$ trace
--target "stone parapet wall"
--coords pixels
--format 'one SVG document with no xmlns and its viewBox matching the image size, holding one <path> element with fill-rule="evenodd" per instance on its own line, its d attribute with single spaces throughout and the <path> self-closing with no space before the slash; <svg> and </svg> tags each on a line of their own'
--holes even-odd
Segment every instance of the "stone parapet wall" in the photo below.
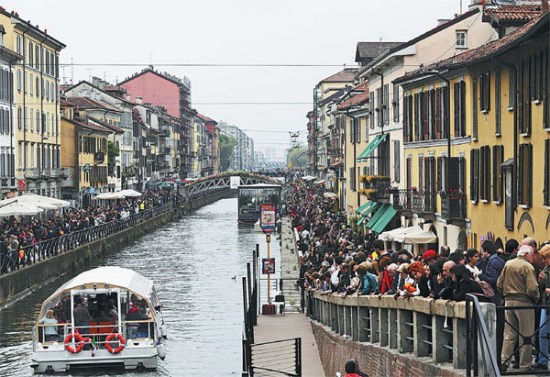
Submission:
<svg viewBox="0 0 550 377">
<path fill-rule="evenodd" d="M 466 366 L 466 304 L 462 302 L 429 299 L 425 298 L 395 299 L 391 296 L 356 296 L 322 295 L 318 292 L 309 292 L 307 299 L 307 306 L 325 370 L 328 376 L 333 376 L 338 371 L 342 371 L 346 360 L 354 356 L 371 376 L 441 376 L 464 375 Z M 481 307 L 493 344 L 496 344 L 496 310 L 494 304 L 482 303 Z"/>
</svg>

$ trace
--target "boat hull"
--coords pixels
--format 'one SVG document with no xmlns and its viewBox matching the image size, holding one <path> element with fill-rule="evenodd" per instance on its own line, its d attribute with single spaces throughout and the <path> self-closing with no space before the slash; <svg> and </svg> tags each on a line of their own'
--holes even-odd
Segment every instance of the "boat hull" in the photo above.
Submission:
<svg viewBox="0 0 550 377">
<path fill-rule="evenodd" d="M 108 351 L 104 349 L 94 350 L 84 350 L 76 354 L 73 354 L 65 350 L 63 344 L 58 345 L 49 346 L 48 349 L 34 350 L 32 357 L 32 366 L 35 373 L 57 372 L 60 373 L 66 372 L 72 369 L 80 369 L 88 366 L 111 368 L 123 368 L 127 370 L 140 369 L 157 369 L 158 350 L 156 346 L 136 347 L 127 347 L 118 354 L 112 354 Z"/>
</svg>

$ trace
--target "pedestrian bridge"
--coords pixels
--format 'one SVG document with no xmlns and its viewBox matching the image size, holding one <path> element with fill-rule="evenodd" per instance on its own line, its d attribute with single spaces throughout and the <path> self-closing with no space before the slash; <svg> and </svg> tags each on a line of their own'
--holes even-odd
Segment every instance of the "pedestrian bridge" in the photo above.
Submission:
<svg viewBox="0 0 550 377">
<path fill-rule="evenodd" d="M 227 173 L 200 178 L 184 186 L 178 186 L 178 194 L 189 200 L 193 200 L 207 195 L 218 194 L 223 191 L 231 189 L 231 177 L 240 177 L 240 185 L 249 185 L 265 183 L 270 184 L 278 184 L 282 183 L 271 177 L 247 172 L 236 172 L 232 173 Z"/>
</svg>

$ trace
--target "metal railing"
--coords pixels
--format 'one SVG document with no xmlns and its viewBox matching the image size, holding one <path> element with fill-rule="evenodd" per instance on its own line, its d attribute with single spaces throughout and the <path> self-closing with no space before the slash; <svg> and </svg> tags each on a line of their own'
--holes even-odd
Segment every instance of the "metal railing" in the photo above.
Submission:
<svg viewBox="0 0 550 377">
<path fill-rule="evenodd" d="M 174 204 L 170 202 L 157 207 L 151 208 L 135 214 L 130 215 L 128 218 L 122 219 L 80 230 L 38 242 L 36 244 L 23 246 L 15 250 L 8 250 L 7 254 L 0 254 L 0 275 L 46 259 L 68 251 L 89 243 L 102 239 L 125 230 L 154 217 L 164 214 L 172 210 Z"/>
<path fill-rule="evenodd" d="M 471 294 L 467 294 L 466 297 L 467 355 L 467 377 L 471 376 L 473 371 L 473 376 L 478 376 L 481 370 L 482 376 L 501 376 L 499 364 L 494 347 L 494 345 L 490 337 L 482 312 L 478 298 Z"/>
<path fill-rule="evenodd" d="M 436 211 L 436 192 L 426 191 L 420 191 L 408 189 L 403 189 L 401 190 L 392 190 L 393 204 L 394 208 L 401 210 L 407 210 L 420 213 L 432 213 Z"/>
</svg>

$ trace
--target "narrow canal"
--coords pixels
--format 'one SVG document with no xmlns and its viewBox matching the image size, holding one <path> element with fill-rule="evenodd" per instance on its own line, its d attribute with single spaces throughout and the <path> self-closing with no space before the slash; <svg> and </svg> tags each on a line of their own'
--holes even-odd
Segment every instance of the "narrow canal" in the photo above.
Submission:
<svg viewBox="0 0 550 377">
<path fill-rule="evenodd" d="M 246 275 L 246 264 L 252 260 L 252 251 L 258 242 L 261 246 L 261 255 L 265 253 L 265 237 L 250 228 L 237 225 L 237 199 L 224 199 L 201 209 L 190 215 L 141 238 L 131 245 L 105 260 L 103 264 L 131 268 L 154 280 L 158 292 L 164 306 L 164 316 L 168 325 L 167 358 L 160 362 L 157 371 L 144 374 L 151 376 L 230 376 L 241 375 L 241 337 L 243 316 L 241 276 Z M 71 276 L 65 275 L 57 281 L 47 285 L 12 305 L 0 310 L 0 376 L 31 376 L 32 330 L 41 302 Z M 271 256 L 278 258 L 280 252 L 278 240 L 271 241 Z M 90 372 L 94 375 L 104 375 L 106 372 Z"/>
</svg>

